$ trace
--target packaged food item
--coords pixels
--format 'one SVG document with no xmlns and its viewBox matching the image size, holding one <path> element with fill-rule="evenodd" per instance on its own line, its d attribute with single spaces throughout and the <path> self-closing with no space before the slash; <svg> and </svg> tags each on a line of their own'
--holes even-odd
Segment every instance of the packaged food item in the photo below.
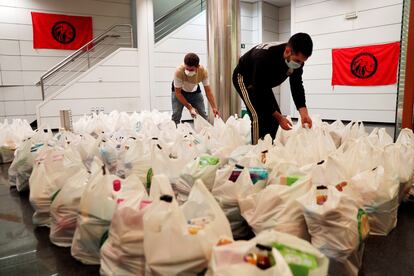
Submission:
<svg viewBox="0 0 414 276">
<path fill-rule="evenodd" d="M 268 150 L 264 150 L 266 151 L 262 151 L 261 154 L 261 161 L 264 165 L 265 164 L 267 160 L 267 156 Z"/>
<path fill-rule="evenodd" d="M 217 246 L 221 246 L 233 243 L 233 240 L 231 240 L 226 238 L 222 238 L 217 242 Z"/>
<path fill-rule="evenodd" d="M 250 167 L 248 168 L 250 175 L 250 177 L 254 185 L 255 184 L 261 180 L 265 180 L 268 178 L 269 174 L 267 169 L 260 167 Z M 234 182 L 237 180 L 244 168 L 243 166 L 237 165 L 236 165 L 234 170 L 232 172 L 228 180 Z"/>
<path fill-rule="evenodd" d="M 327 191 L 328 191 L 326 186 L 318 186 L 317 188 L 316 199 L 316 203 L 319 205 L 323 205 L 327 200 Z"/>
<path fill-rule="evenodd" d="M 203 229 L 204 228 L 203 226 L 195 225 L 188 225 L 188 233 L 191 235 L 197 235 L 199 231 Z"/>
<path fill-rule="evenodd" d="M 317 268 L 318 266 L 317 258 L 313 255 L 293 248 L 279 243 L 273 243 L 272 246 L 276 248 L 281 254 L 285 260 L 288 264 L 294 276 L 307 276 L 310 270 Z"/>
<path fill-rule="evenodd" d="M 121 180 L 119 179 L 114 179 L 112 185 L 113 183 L 113 198 L 117 204 L 123 203 L 124 199 L 121 193 L 121 187 L 122 189 Z"/>
<path fill-rule="evenodd" d="M 289 176 L 280 176 L 280 183 L 281 185 L 285 185 L 290 186 L 297 182 L 301 177 L 299 176 L 291 175 Z"/>
<path fill-rule="evenodd" d="M 243 257 L 243 259 L 245 262 L 256 266 L 257 264 L 257 255 L 254 253 L 249 253 Z"/>
<path fill-rule="evenodd" d="M 346 187 L 348 183 L 345 181 L 342 182 L 336 185 L 336 189 L 341 192 L 343 191 L 344 187 Z"/>
<path fill-rule="evenodd" d="M 210 156 L 201 156 L 199 162 L 199 168 L 203 168 L 207 166 L 214 166 L 218 164 L 220 160 L 218 157 Z"/>
<path fill-rule="evenodd" d="M 274 257 L 272 253 L 272 248 L 273 247 L 260 244 L 256 244 L 256 247 L 253 252 L 250 252 L 243 257 L 243 260 L 247 263 L 254 265 L 263 270 L 267 269 L 275 265 L 275 261 Z"/>
<path fill-rule="evenodd" d="M 272 253 L 272 249 L 271 247 L 260 244 L 257 244 L 256 247 L 257 248 L 259 252 L 257 254 L 257 267 L 263 270 L 267 269 L 274 265 L 275 263 Z"/>
</svg>

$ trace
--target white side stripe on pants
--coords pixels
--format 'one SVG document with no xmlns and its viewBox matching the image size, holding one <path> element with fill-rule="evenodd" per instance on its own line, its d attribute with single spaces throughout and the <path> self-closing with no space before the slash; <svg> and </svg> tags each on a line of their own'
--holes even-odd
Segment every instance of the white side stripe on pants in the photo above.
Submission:
<svg viewBox="0 0 414 276">
<path fill-rule="evenodd" d="M 243 76 L 239 73 L 237 77 L 238 79 L 238 83 L 244 99 L 247 107 L 251 113 L 253 121 L 252 122 L 252 144 L 256 144 L 259 139 L 259 126 L 258 117 L 257 113 L 252 104 L 249 97 L 248 92 L 244 84 L 243 80 Z"/>
</svg>

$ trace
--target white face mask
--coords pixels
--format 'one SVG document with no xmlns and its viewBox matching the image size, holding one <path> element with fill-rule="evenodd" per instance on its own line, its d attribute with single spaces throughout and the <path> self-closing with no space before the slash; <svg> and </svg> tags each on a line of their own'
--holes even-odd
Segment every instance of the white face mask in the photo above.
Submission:
<svg viewBox="0 0 414 276">
<path fill-rule="evenodd" d="M 189 77 L 191 77 L 195 75 L 196 75 L 196 71 L 193 71 L 185 70 L 185 74 Z"/>
<path fill-rule="evenodd" d="M 285 61 L 287 65 L 290 69 L 297 69 L 301 67 L 301 64 L 296 62 L 292 60 L 291 61 L 285 60 Z"/>
</svg>

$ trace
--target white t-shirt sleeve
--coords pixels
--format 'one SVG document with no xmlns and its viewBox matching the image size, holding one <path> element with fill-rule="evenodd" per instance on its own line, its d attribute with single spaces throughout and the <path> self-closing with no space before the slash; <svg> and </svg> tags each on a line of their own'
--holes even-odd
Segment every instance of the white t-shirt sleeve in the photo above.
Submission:
<svg viewBox="0 0 414 276">
<path fill-rule="evenodd" d="M 208 72 L 206 69 L 204 72 L 204 79 L 202 81 L 203 86 L 208 86 L 210 85 L 208 76 Z"/>
<path fill-rule="evenodd" d="M 183 80 L 181 79 L 176 76 L 174 78 L 174 87 L 177 88 L 182 88 L 183 86 Z"/>
<path fill-rule="evenodd" d="M 207 77 L 205 77 L 202 82 L 203 86 L 209 86 L 210 85 L 209 80 L 209 78 Z"/>
</svg>

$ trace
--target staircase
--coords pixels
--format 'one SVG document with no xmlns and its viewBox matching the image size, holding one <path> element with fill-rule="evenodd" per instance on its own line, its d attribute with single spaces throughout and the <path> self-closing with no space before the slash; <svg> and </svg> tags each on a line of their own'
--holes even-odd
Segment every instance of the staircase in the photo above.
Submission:
<svg viewBox="0 0 414 276">
<path fill-rule="evenodd" d="M 135 71 L 122 74 L 118 71 L 111 74 L 112 86 L 119 79 L 131 78 L 138 75 L 139 61 L 134 61 L 137 49 L 122 49 L 134 47 L 134 37 L 132 25 L 126 24 L 119 24 L 111 27 L 54 66 L 41 76 L 40 80 L 37 84 L 41 89 L 43 102 L 37 106 L 37 121 L 43 124 L 43 118 L 47 118 L 52 127 L 58 127 L 57 117 L 60 109 L 68 109 L 75 110 L 75 115 L 89 113 L 93 108 L 106 111 L 117 108 L 121 101 L 118 97 L 123 95 L 125 104 L 126 97 L 130 96 L 131 90 L 138 92 L 139 88 L 109 88 L 109 86 L 94 88 L 93 93 L 79 93 L 79 89 L 73 96 L 73 87 L 80 82 L 84 82 L 91 75 L 96 76 L 96 72 L 104 69 L 109 60 L 124 55 L 123 62 L 131 61 L 125 67 Z M 206 0 L 186 0 L 158 18 L 154 22 L 154 43 L 158 42 L 206 9 Z M 132 97 L 129 101 L 130 111 L 138 110 L 135 105 L 135 101 Z M 116 100 L 108 104 L 108 97 Z M 105 98 L 101 101 L 101 97 L 106 97 L 106 102 L 102 103 Z M 97 108 L 106 106 L 105 109 Z M 92 81 L 96 83 L 96 78 Z M 100 85 L 105 85 L 103 81 Z M 131 81 L 136 83 L 135 79 Z"/>
<path fill-rule="evenodd" d="M 101 34 L 64 59 L 41 76 L 40 81 L 36 84 L 41 87 L 42 96 L 42 100 L 44 100 L 76 78 L 119 48 L 128 48 L 133 47 L 133 39 L 132 26 L 128 24 L 119 24 L 111 27 Z"/>
<path fill-rule="evenodd" d="M 156 43 L 176 29 L 181 26 L 186 22 L 193 18 L 201 12 L 206 9 L 206 0 L 186 0 L 155 20 L 154 23 L 154 37 Z M 156 6 L 153 8 L 157 8 Z"/>
</svg>

